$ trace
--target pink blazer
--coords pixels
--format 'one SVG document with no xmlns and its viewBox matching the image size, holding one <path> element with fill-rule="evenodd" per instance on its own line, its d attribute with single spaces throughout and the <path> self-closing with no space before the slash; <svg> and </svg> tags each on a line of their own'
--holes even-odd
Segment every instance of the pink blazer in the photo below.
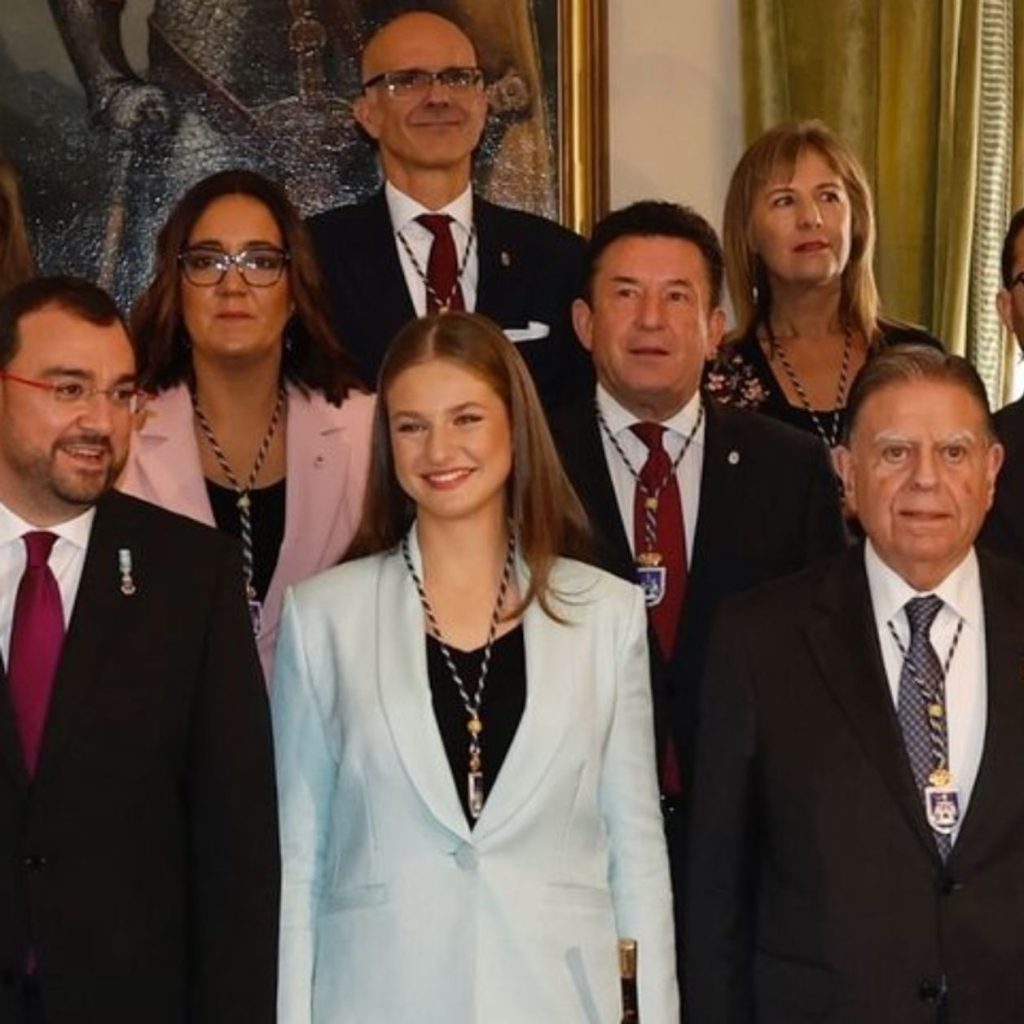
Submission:
<svg viewBox="0 0 1024 1024">
<path fill-rule="evenodd" d="M 290 384 L 287 388 L 286 449 L 287 478 L 284 539 L 265 600 L 263 628 L 258 644 L 265 677 L 270 680 L 285 588 L 338 562 L 359 524 L 368 471 L 374 396 L 351 392 L 339 409 L 317 392 L 306 397 Z M 194 427 L 192 402 L 187 387 L 178 386 L 161 393 L 147 405 L 144 422 L 133 437 L 129 460 L 117 487 L 124 492 L 212 526 L 215 522 L 205 485 Z"/>
</svg>

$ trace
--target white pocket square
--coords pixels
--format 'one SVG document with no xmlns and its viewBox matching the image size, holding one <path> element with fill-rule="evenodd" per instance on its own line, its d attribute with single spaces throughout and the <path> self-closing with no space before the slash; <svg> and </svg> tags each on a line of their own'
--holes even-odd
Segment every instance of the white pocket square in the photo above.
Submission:
<svg viewBox="0 0 1024 1024">
<path fill-rule="evenodd" d="M 548 324 L 542 322 L 530 320 L 526 327 L 516 328 L 505 328 L 504 333 L 511 342 L 517 343 L 541 339 L 550 336 L 550 328 Z"/>
</svg>

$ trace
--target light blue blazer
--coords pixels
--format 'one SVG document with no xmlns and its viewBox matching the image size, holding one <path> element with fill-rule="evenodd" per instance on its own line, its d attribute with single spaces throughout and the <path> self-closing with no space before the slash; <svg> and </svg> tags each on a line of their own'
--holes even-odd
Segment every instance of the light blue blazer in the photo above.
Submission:
<svg viewBox="0 0 1024 1024">
<path fill-rule="evenodd" d="M 528 700 L 514 741 L 473 831 L 467 825 L 434 717 L 427 671 L 423 617 L 418 597 L 399 552 L 342 564 L 294 587 L 286 597 L 271 700 L 275 733 L 283 859 L 279 1021 L 291 1024 L 618 1024 L 620 1011 L 616 942 L 619 936 L 638 939 L 641 1012 L 644 1024 L 677 1024 L 679 1018 L 669 872 L 657 792 L 644 606 L 639 589 L 595 568 L 560 559 L 551 577 L 566 624 L 553 621 L 534 602 L 523 616 Z M 413 559 L 420 564 L 414 528 L 411 535 Z"/>
</svg>

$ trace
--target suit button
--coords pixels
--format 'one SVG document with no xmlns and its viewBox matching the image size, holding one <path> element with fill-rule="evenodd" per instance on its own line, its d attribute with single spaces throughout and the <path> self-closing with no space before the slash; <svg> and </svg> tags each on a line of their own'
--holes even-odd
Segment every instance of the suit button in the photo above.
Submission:
<svg viewBox="0 0 1024 1024">
<path fill-rule="evenodd" d="M 943 997 L 945 990 L 944 979 L 924 979 L 919 984 L 917 993 L 919 1000 L 929 1003 L 936 1003 Z"/>
<path fill-rule="evenodd" d="M 454 857 L 457 865 L 464 871 L 476 871 L 478 864 L 478 856 L 476 851 L 470 844 L 463 844 L 454 851 Z"/>
<path fill-rule="evenodd" d="M 939 886 L 940 893 L 944 896 L 949 896 L 963 888 L 963 883 L 949 876 L 945 876 L 940 879 Z"/>
<path fill-rule="evenodd" d="M 22 861 L 23 867 L 32 872 L 42 870 L 46 865 L 46 857 L 34 854 L 25 856 Z"/>
</svg>

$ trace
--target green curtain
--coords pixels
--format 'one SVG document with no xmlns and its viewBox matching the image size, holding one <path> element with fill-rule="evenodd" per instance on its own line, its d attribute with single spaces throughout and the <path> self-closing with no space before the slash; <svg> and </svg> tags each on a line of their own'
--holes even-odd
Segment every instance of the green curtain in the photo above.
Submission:
<svg viewBox="0 0 1024 1024">
<path fill-rule="evenodd" d="M 876 269 L 885 312 L 889 315 L 927 325 L 955 351 L 969 354 L 979 366 L 994 399 L 1005 397 L 1006 348 L 992 311 L 998 247 L 1011 210 L 1022 200 L 1021 174 L 1024 165 L 1024 0 L 740 0 L 745 125 L 748 141 L 782 119 L 821 117 L 860 154 L 875 190 L 879 238 Z"/>
</svg>

